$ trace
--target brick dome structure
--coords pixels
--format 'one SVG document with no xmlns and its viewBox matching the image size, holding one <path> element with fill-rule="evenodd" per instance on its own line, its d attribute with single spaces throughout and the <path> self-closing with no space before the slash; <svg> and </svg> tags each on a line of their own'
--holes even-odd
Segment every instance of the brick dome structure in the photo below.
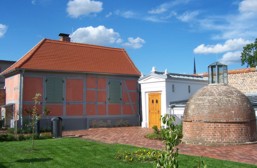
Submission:
<svg viewBox="0 0 257 168">
<path fill-rule="evenodd" d="M 183 121 L 183 137 L 182 142 L 192 144 L 214 145 L 237 144 L 255 141 L 257 140 L 256 125 L 256 121 L 255 112 L 250 102 L 246 96 L 238 90 L 230 86 L 223 84 L 211 84 L 199 90 L 188 102 L 185 109 Z"/>
</svg>

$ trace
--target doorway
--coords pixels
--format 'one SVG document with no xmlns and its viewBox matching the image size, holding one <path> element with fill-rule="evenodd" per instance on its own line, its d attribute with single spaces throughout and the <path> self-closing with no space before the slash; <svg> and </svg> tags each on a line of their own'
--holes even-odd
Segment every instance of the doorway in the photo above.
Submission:
<svg viewBox="0 0 257 168">
<path fill-rule="evenodd" d="M 149 128 L 152 128 L 153 126 L 157 126 L 159 129 L 161 125 L 161 93 L 149 93 L 149 98 L 148 102 L 149 108 Z"/>
</svg>

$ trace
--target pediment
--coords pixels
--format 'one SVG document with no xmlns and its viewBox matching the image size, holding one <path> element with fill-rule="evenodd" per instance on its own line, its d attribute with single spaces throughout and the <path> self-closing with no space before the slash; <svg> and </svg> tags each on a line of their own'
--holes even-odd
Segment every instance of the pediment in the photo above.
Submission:
<svg viewBox="0 0 257 168">
<path fill-rule="evenodd" d="M 147 76 L 149 77 L 145 77 L 139 80 L 140 85 L 141 84 L 146 83 L 161 82 L 165 81 L 166 79 L 167 78 L 156 76 Z"/>
</svg>

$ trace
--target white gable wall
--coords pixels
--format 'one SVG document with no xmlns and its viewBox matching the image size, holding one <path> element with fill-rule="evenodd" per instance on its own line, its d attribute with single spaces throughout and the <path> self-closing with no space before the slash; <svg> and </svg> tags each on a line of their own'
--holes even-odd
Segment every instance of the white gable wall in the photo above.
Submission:
<svg viewBox="0 0 257 168">
<path fill-rule="evenodd" d="M 144 79 L 138 80 L 141 85 L 141 89 L 142 111 L 142 127 L 148 127 L 149 116 L 148 101 L 148 94 L 150 93 L 157 92 L 161 93 L 161 114 L 162 116 L 170 112 L 169 106 L 170 102 L 185 100 L 189 99 L 196 91 L 203 87 L 207 85 L 207 81 L 191 79 L 169 78 L 163 78 L 163 76 L 159 78 L 156 76 L 151 76 L 150 74 L 150 76 Z M 179 109 L 178 114 L 179 112 L 181 118 L 181 109 Z M 190 86 L 190 94 L 188 91 L 188 86 Z M 173 84 L 174 86 L 174 91 L 173 93 L 172 86 Z M 176 114 L 176 111 L 173 112 Z"/>
<path fill-rule="evenodd" d="M 146 128 L 148 127 L 149 115 L 148 111 L 149 113 L 148 98 L 149 98 L 148 95 L 150 93 L 156 92 L 157 93 L 161 93 L 161 115 L 164 115 L 165 113 L 163 109 L 166 109 L 167 105 L 165 99 L 166 101 L 166 83 L 165 79 L 149 78 L 151 79 L 144 80 L 144 82 L 143 83 L 139 82 L 141 85 L 141 92 L 142 110 L 142 121 L 141 125 Z"/>
</svg>

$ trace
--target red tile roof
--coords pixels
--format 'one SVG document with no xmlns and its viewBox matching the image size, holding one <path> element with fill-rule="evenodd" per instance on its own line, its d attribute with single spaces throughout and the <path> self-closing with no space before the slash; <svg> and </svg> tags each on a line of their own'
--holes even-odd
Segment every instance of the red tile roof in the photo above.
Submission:
<svg viewBox="0 0 257 168">
<path fill-rule="evenodd" d="M 256 68 L 245 68 L 243 69 L 229 70 L 228 73 L 231 74 L 237 74 L 244 73 L 255 72 L 256 70 Z"/>
<path fill-rule="evenodd" d="M 242 68 L 242 69 L 228 70 L 228 74 L 240 74 L 245 73 L 256 72 L 257 70 L 256 68 Z M 208 72 L 206 72 L 201 75 L 204 77 L 208 77 Z"/>
<path fill-rule="evenodd" d="M 42 71 L 72 72 L 83 73 L 115 74 L 113 75 L 127 75 L 140 76 L 140 73 L 124 49 L 107 47 L 85 44 L 76 43 L 59 41 L 46 39 L 44 39 L 40 42 L 19 60 L 1 74 L 5 75 L 19 69 Z"/>
</svg>

